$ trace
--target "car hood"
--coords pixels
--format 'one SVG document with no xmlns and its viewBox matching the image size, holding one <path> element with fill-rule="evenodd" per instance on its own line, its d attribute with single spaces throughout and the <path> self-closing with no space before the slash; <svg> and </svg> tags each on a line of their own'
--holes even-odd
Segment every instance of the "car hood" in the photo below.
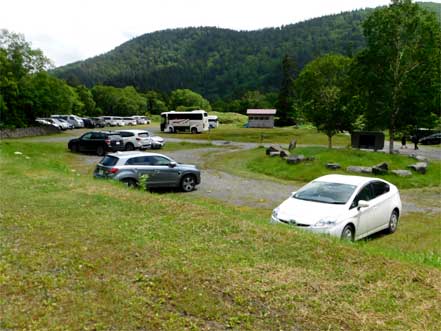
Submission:
<svg viewBox="0 0 441 331">
<path fill-rule="evenodd" d="M 331 219 L 338 220 L 344 213 L 347 209 L 347 205 L 331 204 L 308 201 L 292 198 L 287 198 L 279 207 L 278 218 L 288 221 L 293 220 L 297 223 L 312 225 L 323 219 Z"/>
<path fill-rule="evenodd" d="M 178 168 L 184 170 L 198 170 L 196 166 L 195 165 L 185 164 L 178 163 Z"/>
</svg>

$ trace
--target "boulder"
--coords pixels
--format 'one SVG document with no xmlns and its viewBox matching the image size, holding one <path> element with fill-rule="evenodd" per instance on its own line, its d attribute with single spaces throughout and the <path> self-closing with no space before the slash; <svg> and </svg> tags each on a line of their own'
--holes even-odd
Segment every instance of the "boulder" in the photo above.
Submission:
<svg viewBox="0 0 441 331">
<path fill-rule="evenodd" d="M 410 168 L 419 173 L 424 174 L 426 173 L 428 164 L 425 162 L 418 162 L 418 163 L 408 166 Z"/>
<path fill-rule="evenodd" d="M 411 171 L 407 170 L 392 170 L 391 172 L 396 175 L 402 177 L 407 177 L 412 175 Z"/>
<path fill-rule="evenodd" d="M 414 154 L 411 154 L 410 157 L 420 162 L 424 162 L 428 163 L 429 162 L 427 158 L 426 157 Z"/>
<path fill-rule="evenodd" d="M 286 158 L 288 164 L 297 164 L 305 160 L 305 156 L 303 155 L 292 155 Z"/>
<path fill-rule="evenodd" d="M 279 152 L 279 153 L 284 149 L 279 146 L 272 145 L 270 146 L 266 149 L 266 155 L 270 155 L 271 152 Z"/>
<path fill-rule="evenodd" d="M 289 156 L 291 154 L 287 151 L 283 150 L 281 151 L 280 152 L 280 157 L 285 158 Z"/>
<path fill-rule="evenodd" d="M 354 166 L 348 166 L 346 170 L 349 172 L 362 173 L 372 173 L 372 167 Z"/>
<path fill-rule="evenodd" d="M 288 150 L 291 151 L 296 148 L 296 143 L 297 143 L 296 139 L 293 139 L 289 144 Z"/>
<path fill-rule="evenodd" d="M 382 163 L 376 165 L 372 167 L 372 173 L 378 175 L 380 175 L 387 174 L 388 170 L 388 164 L 386 162 L 382 162 Z"/>
<path fill-rule="evenodd" d="M 388 164 L 385 162 L 383 162 L 374 166 L 375 168 L 379 168 L 387 171 L 388 169 Z"/>
<path fill-rule="evenodd" d="M 340 169 L 341 167 L 341 165 L 337 163 L 328 163 L 324 166 L 326 166 L 326 168 L 334 170 Z"/>
</svg>

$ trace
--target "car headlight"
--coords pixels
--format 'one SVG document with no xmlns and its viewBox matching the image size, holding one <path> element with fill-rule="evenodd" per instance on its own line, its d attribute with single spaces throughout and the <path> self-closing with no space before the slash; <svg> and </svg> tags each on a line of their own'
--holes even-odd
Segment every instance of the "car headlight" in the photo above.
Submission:
<svg viewBox="0 0 441 331">
<path fill-rule="evenodd" d="M 325 218 L 320 220 L 312 227 L 321 228 L 326 228 L 331 227 L 337 224 L 337 221 L 334 219 Z"/>
<path fill-rule="evenodd" d="M 279 207 L 278 207 L 274 209 L 272 213 L 272 217 L 276 219 L 278 218 Z"/>
</svg>

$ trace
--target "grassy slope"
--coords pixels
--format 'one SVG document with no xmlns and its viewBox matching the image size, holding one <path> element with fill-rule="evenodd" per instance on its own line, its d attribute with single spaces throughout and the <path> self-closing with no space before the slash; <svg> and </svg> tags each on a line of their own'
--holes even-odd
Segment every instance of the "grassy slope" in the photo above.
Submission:
<svg viewBox="0 0 441 331">
<path fill-rule="evenodd" d="M 441 271 L 421 261 L 412 263 L 379 256 L 375 250 L 366 249 L 365 245 L 352 245 L 268 224 L 266 212 L 231 207 L 182 194 L 158 194 L 129 190 L 116 183 L 97 181 L 70 169 L 79 156 L 64 152 L 64 145 L 0 142 L 1 214 L 0 305 L 0 328 L 15 330 L 142 330 L 222 329 L 253 330 L 288 329 L 303 330 L 436 330 L 441 319 Z M 25 155 L 13 155 L 19 150 Z"/>
</svg>

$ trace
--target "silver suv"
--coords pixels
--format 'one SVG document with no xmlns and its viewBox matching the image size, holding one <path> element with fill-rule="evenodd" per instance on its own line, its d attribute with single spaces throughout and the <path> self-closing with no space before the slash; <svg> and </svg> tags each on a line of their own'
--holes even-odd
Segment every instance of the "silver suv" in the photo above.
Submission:
<svg viewBox="0 0 441 331">
<path fill-rule="evenodd" d="M 193 165 L 181 164 L 166 156 L 161 154 L 138 152 L 119 152 L 106 155 L 97 165 L 94 174 L 94 178 L 111 178 L 121 181 L 130 187 L 138 186 L 142 181 L 142 176 L 145 176 L 147 187 L 152 188 L 167 187 L 180 188 L 187 193 L 194 190 L 196 185 L 200 184 L 200 171 Z"/>
</svg>

